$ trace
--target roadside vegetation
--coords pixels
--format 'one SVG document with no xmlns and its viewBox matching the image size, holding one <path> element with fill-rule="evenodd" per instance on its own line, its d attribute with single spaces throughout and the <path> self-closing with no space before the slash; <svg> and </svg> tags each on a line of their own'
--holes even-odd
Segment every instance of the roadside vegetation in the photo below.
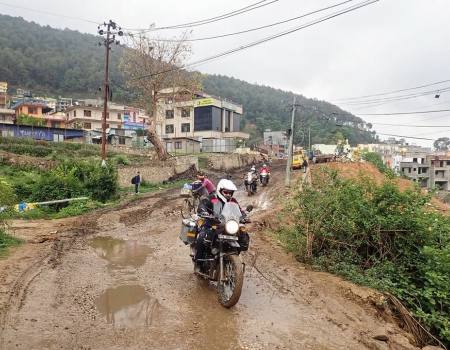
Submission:
<svg viewBox="0 0 450 350">
<path fill-rule="evenodd" d="M 385 165 L 381 156 L 381 155 L 375 152 L 367 152 L 362 154 L 362 159 L 374 165 L 379 171 L 387 176 L 392 178 L 392 177 L 396 176 L 392 169 L 386 165 Z"/>
<path fill-rule="evenodd" d="M 109 152 L 109 161 L 107 167 L 101 167 L 101 161 L 98 156 L 100 151 L 99 145 L 89 145 L 77 143 L 61 143 L 41 141 L 37 141 L 30 139 L 0 137 L 0 151 L 6 151 L 8 157 L 18 155 L 18 161 L 12 163 L 0 154 L 0 179 L 8 191 L 2 187 L 0 197 L 0 207 L 8 206 L 10 210 L 3 212 L 2 217 L 28 219 L 52 219 L 80 215 L 98 208 L 117 204 L 129 193 L 134 193 L 134 186 L 120 188 L 118 184 L 118 167 L 133 164 L 139 164 L 146 161 L 149 157 Z M 68 203 L 61 203 L 38 206 L 20 213 L 13 209 L 16 205 L 22 202 L 29 203 L 41 202 L 72 198 L 87 197 L 87 199 Z M 141 185 L 140 192 L 145 193 L 181 186 L 181 181 L 172 182 L 165 184 L 150 183 L 144 180 Z M 6 201 L 6 192 L 11 194 Z"/>
<path fill-rule="evenodd" d="M 15 201 L 15 195 L 13 189 L 4 179 L 0 177 L 0 256 L 2 256 L 5 252 L 8 247 L 19 244 L 21 241 L 11 236 L 6 233 L 6 225 L 5 220 L 8 215 L 8 211 L 7 206 L 12 205 Z"/>
<path fill-rule="evenodd" d="M 311 184 L 305 184 L 302 191 L 297 192 L 285 208 L 285 218 L 290 223 L 279 230 L 278 234 L 280 238 L 299 260 L 320 269 L 340 275 L 354 282 L 390 293 L 400 300 L 431 332 L 446 344 L 450 343 L 450 217 L 434 209 L 430 204 L 431 197 L 416 188 L 400 190 L 395 181 L 386 177 L 381 181 L 359 175 L 355 178 L 343 178 L 336 171 L 318 167 L 313 173 Z"/>
</svg>

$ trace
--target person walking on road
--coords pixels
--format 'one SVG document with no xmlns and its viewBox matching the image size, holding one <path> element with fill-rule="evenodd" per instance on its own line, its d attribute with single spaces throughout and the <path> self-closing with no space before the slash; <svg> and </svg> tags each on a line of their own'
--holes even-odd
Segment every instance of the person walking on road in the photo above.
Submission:
<svg viewBox="0 0 450 350">
<path fill-rule="evenodd" d="M 308 162 L 306 158 L 304 158 L 303 162 L 302 166 L 303 164 L 303 169 L 304 171 L 302 172 L 306 173 L 308 165 Z"/>
<path fill-rule="evenodd" d="M 135 187 L 135 194 L 137 194 L 139 193 L 140 185 L 141 181 L 140 172 L 138 171 L 136 176 L 133 177 L 131 181 L 132 185 L 133 183 Z"/>
</svg>

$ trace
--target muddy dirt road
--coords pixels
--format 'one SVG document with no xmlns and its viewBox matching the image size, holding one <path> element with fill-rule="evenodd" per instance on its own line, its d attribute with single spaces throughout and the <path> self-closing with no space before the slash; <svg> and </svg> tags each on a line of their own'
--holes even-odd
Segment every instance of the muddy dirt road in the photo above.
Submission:
<svg viewBox="0 0 450 350">
<path fill-rule="evenodd" d="M 308 271 L 287 254 L 258 228 L 270 213 L 271 201 L 284 190 L 281 185 L 283 180 L 280 171 L 273 172 L 279 183 L 272 183 L 250 199 L 240 194 L 242 205 L 254 203 L 258 208 L 253 215 L 254 225 L 250 250 L 245 256 L 247 267 L 242 295 L 239 303 L 229 310 L 219 306 L 214 288 L 194 276 L 188 248 L 178 240 L 181 200 L 175 190 L 149 196 L 113 210 L 96 212 L 79 218 L 50 222 L 14 223 L 16 230 L 30 242 L 15 250 L 7 260 L 0 260 L 0 349 L 274 349 L 414 349 L 402 332 L 382 319 L 368 301 L 377 297 L 372 292 L 349 284 L 327 274 Z M 374 340 L 373 335 L 387 334 L 389 342 Z"/>
</svg>

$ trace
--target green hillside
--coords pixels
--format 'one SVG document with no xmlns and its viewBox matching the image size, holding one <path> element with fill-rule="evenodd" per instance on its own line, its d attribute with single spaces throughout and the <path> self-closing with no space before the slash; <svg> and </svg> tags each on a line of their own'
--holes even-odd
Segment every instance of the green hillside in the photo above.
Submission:
<svg viewBox="0 0 450 350">
<path fill-rule="evenodd" d="M 19 17 L 0 15 L 0 81 L 8 81 L 11 90 L 18 87 L 30 89 L 36 95 L 62 96 L 79 98 L 84 97 L 96 97 L 103 82 L 104 48 L 98 45 L 100 38 L 68 29 L 60 30 L 26 21 Z M 203 81 L 205 91 L 243 104 L 245 113 L 244 128 L 251 133 L 253 142 L 260 139 L 264 130 L 268 128 L 275 130 L 288 128 L 290 115 L 289 104 L 292 100 L 292 93 L 269 87 L 252 84 L 236 79 L 218 75 L 205 75 Z M 297 102 L 308 108 L 301 109 L 297 115 L 298 125 L 295 137 L 296 142 L 306 144 L 307 140 L 307 129 L 311 128 L 311 138 L 313 143 L 327 143 L 343 137 L 349 139 L 350 143 L 369 142 L 374 140 L 374 134 L 366 130 L 367 126 L 362 119 L 345 113 L 337 107 L 326 102 L 306 98 L 298 95 Z M 120 60 L 123 54 L 124 47 L 114 47 L 111 57 L 111 79 L 113 83 L 113 101 L 133 103 L 133 94 L 120 88 L 124 83 L 124 78 L 119 69 Z M 338 113 L 333 120 L 327 120 L 322 114 Z"/>
</svg>

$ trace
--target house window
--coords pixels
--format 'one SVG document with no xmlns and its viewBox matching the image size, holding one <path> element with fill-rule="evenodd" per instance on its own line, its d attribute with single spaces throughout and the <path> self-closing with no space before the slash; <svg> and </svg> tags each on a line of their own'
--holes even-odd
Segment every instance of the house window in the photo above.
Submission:
<svg viewBox="0 0 450 350">
<path fill-rule="evenodd" d="M 166 119 L 173 119 L 174 117 L 174 110 L 172 109 L 168 110 L 166 110 Z"/>
<path fill-rule="evenodd" d="M 84 129 L 91 129 L 91 123 L 84 123 L 83 126 Z"/>
<path fill-rule="evenodd" d="M 83 113 L 84 117 L 91 117 L 91 111 L 89 110 L 84 110 Z"/>
<path fill-rule="evenodd" d="M 190 132 L 190 123 L 185 123 L 181 124 L 181 131 L 184 132 Z"/>
<path fill-rule="evenodd" d="M 180 141 L 176 141 L 175 144 L 175 149 L 182 149 L 182 142 Z"/>
<path fill-rule="evenodd" d="M 119 143 L 120 145 L 124 145 L 126 144 L 126 140 L 124 136 L 119 136 Z"/>
<path fill-rule="evenodd" d="M 28 107 L 28 113 L 31 114 L 37 114 L 37 108 L 35 107 Z"/>
<path fill-rule="evenodd" d="M 120 120 L 121 120 L 121 113 L 118 113 L 117 115 L 117 119 Z"/>
<path fill-rule="evenodd" d="M 73 113 L 73 117 L 76 117 L 76 110 L 74 110 Z"/>
<path fill-rule="evenodd" d="M 167 124 L 165 128 L 166 134 L 170 134 L 174 133 L 174 126 L 173 124 L 169 124 L 168 126 Z"/>
<path fill-rule="evenodd" d="M 107 112 L 106 115 L 106 119 L 109 119 L 109 112 Z"/>
<path fill-rule="evenodd" d="M 182 118 L 189 118 L 190 116 L 190 109 L 184 108 L 181 109 L 181 114 Z"/>
</svg>

